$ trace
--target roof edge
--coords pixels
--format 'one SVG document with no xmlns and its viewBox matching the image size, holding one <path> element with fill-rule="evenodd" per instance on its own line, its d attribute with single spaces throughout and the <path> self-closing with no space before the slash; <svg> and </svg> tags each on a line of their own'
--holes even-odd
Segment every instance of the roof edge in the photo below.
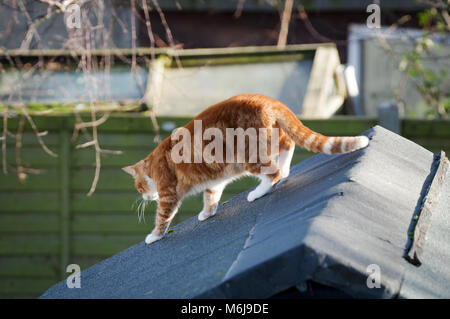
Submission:
<svg viewBox="0 0 450 319">
<path fill-rule="evenodd" d="M 435 154 L 434 162 L 430 173 L 431 181 L 425 181 L 424 188 L 427 190 L 420 201 L 421 205 L 419 212 L 413 216 L 413 222 L 418 219 L 413 231 L 413 238 L 409 247 L 406 251 L 404 257 L 408 262 L 416 266 L 420 266 L 422 263 L 422 258 L 423 248 L 425 243 L 426 235 L 434 208 L 437 204 L 444 184 L 445 184 L 446 177 L 450 164 L 443 150 L 439 154 Z"/>
</svg>

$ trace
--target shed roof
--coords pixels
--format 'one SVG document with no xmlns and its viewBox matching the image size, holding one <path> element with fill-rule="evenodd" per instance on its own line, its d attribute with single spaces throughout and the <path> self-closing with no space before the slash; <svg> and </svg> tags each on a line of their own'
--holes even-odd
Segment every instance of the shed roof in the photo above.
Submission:
<svg viewBox="0 0 450 319">
<path fill-rule="evenodd" d="M 430 152 L 418 145 L 381 127 L 377 126 L 364 133 L 372 139 L 368 148 L 348 154 L 336 155 L 319 154 L 293 167 L 290 176 L 267 195 L 251 203 L 247 202 L 245 193 L 240 194 L 219 207 L 217 215 L 203 222 L 192 218 L 178 225 L 163 239 L 148 246 L 142 242 L 81 272 L 81 289 L 68 289 L 64 280 L 50 288 L 40 298 L 227 298 L 270 297 L 291 287 L 301 286 L 307 279 L 336 288 L 355 297 L 450 297 L 450 227 L 450 170 L 439 176 L 439 197 L 433 199 L 436 204 L 428 221 L 429 225 L 420 267 L 412 265 L 403 257 L 410 244 L 408 233 L 434 179 L 437 158 Z M 375 264 L 380 268 L 381 287 L 369 289 L 367 285 L 368 266 Z"/>
</svg>

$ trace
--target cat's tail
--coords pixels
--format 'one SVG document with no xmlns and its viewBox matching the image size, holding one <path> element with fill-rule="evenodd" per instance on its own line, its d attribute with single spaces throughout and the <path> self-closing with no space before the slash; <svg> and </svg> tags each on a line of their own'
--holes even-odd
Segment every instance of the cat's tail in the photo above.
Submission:
<svg viewBox="0 0 450 319">
<path fill-rule="evenodd" d="M 292 139 L 300 146 L 312 152 L 319 152 L 329 154 L 338 154 L 351 152 L 366 147 L 370 141 L 366 136 L 346 137 L 347 136 L 333 137 L 325 136 L 310 129 L 302 124 L 302 122 L 297 118 L 293 112 L 283 105 L 283 107 L 277 107 L 275 110 L 277 125 Z"/>
</svg>

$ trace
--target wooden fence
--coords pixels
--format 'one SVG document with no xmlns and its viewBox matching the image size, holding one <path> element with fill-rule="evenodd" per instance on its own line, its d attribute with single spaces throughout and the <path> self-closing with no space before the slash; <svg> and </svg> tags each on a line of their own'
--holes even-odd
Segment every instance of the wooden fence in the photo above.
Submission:
<svg viewBox="0 0 450 319">
<path fill-rule="evenodd" d="M 136 208 L 131 207 L 139 197 L 133 186 L 132 178 L 119 169 L 123 166 L 133 164 L 147 155 L 156 145 L 154 132 L 149 118 L 136 115 L 113 116 L 99 127 L 100 145 L 104 148 L 124 151 L 122 155 L 102 154 L 102 167 L 96 192 L 90 197 L 86 196 L 94 176 L 95 161 L 93 149 L 75 149 L 74 145 L 87 141 L 81 138 L 77 141 L 71 141 L 74 117 L 35 117 L 37 128 L 49 131 L 43 138 L 48 147 L 59 155 L 55 159 L 43 151 L 30 127 L 26 124 L 20 156 L 23 166 L 43 170 L 39 175 L 29 174 L 22 183 L 11 170 L 7 175 L 0 173 L 0 297 L 37 297 L 56 282 L 67 277 L 66 266 L 73 263 L 78 264 L 84 269 L 143 240 L 145 235 L 153 228 L 154 204 L 147 209 L 146 222 L 138 223 Z M 450 151 L 450 123 L 443 121 L 427 121 L 405 120 L 402 123 L 403 135 L 415 141 L 434 152 L 442 149 Z M 326 135 L 357 135 L 376 124 L 376 119 L 366 119 L 344 117 L 325 120 L 303 120 L 306 125 Z M 185 200 L 174 220 L 173 225 L 197 214 L 202 208 L 201 194 Z M 246 178 L 233 183 L 226 188 L 222 201 L 257 184 L 253 179 Z M 14 167 L 17 161 L 15 139 L 11 137 L 7 139 L 7 162 Z M 161 128 L 187 124 L 190 118 L 158 118 Z M 293 165 L 315 154 L 297 148 L 294 156 Z M 18 119 L 8 119 L 8 129 L 14 133 L 18 127 Z M 169 132 L 163 131 L 160 138 L 168 136 Z"/>
</svg>

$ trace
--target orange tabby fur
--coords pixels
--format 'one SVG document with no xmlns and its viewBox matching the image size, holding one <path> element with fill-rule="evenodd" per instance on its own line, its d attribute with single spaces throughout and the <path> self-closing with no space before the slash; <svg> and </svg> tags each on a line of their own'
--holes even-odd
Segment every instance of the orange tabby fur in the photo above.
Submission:
<svg viewBox="0 0 450 319">
<path fill-rule="evenodd" d="M 249 128 L 265 128 L 270 129 L 279 128 L 279 153 L 284 162 L 281 172 L 274 159 L 265 164 L 258 156 L 256 163 L 249 163 L 248 158 L 249 154 L 248 138 L 245 144 L 246 152 L 245 163 L 179 163 L 175 163 L 171 157 L 171 148 L 179 141 L 174 141 L 169 137 L 165 139 L 144 159 L 134 165 L 122 168 L 134 176 L 136 189 L 143 195 L 144 199 L 155 199 L 159 197 L 155 228 L 146 239 L 146 243 L 150 243 L 159 239 L 164 235 L 184 196 L 204 190 L 204 208 L 199 215 L 199 219 L 203 220 L 215 214 L 220 197 L 227 183 L 236 178 L 248 174 L 255 175 L 261 178 L 262 182 L 254 191 L 249 194 L 248 201 L 254 200 L 268 192 L 281 178 L 285 178 L 289 173 L 289 166 L 295 144 L 314 152 L 324 152 L 329 154 L 346 153 L 364 147 L 369 143 L 367 137 L 327 137 L 311 130 L 303 125 L 289 108 L 281 102 L 265 96 L 253 94 L 242 94 L 208 107 L 184 127 L 194 136 L 194 120 L 202 120 L 202 131 L 212 127 L 220 129 L 225 137 L 226 128 L 241 128 L 245 130 Z M 265 175 L 259 174 L 263 166 L 274 168 L 273 173 Z M 269 129 L 267 138 L 270 146 L 271 133 Z M 211 141 L 203 141 L 203 148 Z M 276 155 L 271 153 L 268 145 L 268 155 Z"/>
</svg>

